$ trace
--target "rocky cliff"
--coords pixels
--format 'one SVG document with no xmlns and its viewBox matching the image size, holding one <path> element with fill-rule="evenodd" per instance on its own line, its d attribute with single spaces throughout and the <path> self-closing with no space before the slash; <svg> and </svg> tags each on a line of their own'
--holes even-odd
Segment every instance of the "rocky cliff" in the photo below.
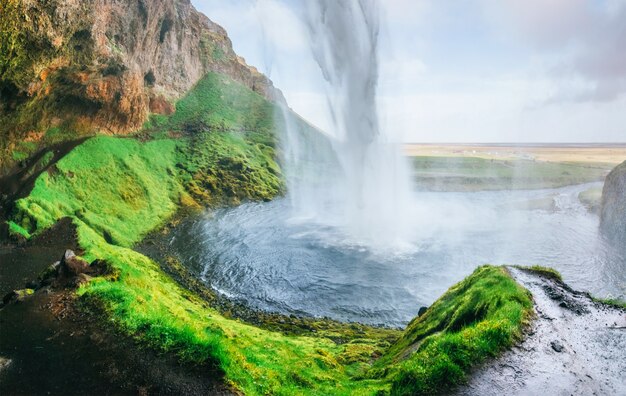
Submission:
<svg viewBox="0 0 626 396">
<path fill-rule="evenodd" d="M 272 98 L 276 93 L 269 80 L 235 54 L 225 30 L 197 11 L 187 0 L 4 0 L 0 5 L 0 125 L 0 176 L 16 163 L 26 158 L 43 146 L 93 133 L 124 134 L 140 128 L 150 113 L 170 114 L 173 110 L 172 103 L 209 71 L 225 74 L 267 98 Z"/>
<path fill-rule="evenodd" d="M 602 193 L 601 212 L 601 229 L 609 238 L 622 246 L 626 246 L 626 160 L 610 172 L 606 178 Z"/>
</svg>

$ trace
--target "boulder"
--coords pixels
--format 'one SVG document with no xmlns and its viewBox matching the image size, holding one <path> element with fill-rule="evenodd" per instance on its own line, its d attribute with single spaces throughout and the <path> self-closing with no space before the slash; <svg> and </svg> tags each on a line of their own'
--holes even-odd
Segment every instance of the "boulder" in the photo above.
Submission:
<svg viewBox="0 0 626 396">
<path fill-rule="evenodd" d="M 59 272 L 61 276 L 68 277 L 73 277 L 83 273 L 91 272 L 90 271 L 89 263 L 82 259 L 76 256 L 74 252 L 68 249 L 65 252 L 60 262 L 60 268 Z"/>
<path fill-rule="evenodd" d="M 552 348 L 555 352 L 562 352 L 564 349 L 564 347 L 560 341 L 556 340 L 555 340 L 550 343 L 550 344 Z"/>
<path fill-rule="evenodd" d="M 610 172 L 606 178 L 602 193 L 600 216 L 600 228 L 603 233 L 609 240 L 626 248 L 626 160 Z"/>
<path fill-rule="evenodd" d="M 8 293 L 3 297 L 2 301 L 3 305 L 6 305 L 13 302 L 21 302 L 33 294 L 34 294 L 34 290 L 32 289 L 22 289 L 20 290 L 14 290 Z"/>
</svg>

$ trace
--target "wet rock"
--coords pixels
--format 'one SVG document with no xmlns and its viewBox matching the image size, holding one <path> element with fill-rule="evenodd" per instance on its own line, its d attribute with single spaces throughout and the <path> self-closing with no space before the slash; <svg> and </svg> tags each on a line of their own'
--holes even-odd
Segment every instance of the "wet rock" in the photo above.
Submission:
<svg viewBox="0 0 626 396">
<path fill-rule="evenodd" d="M 9 367 L 12 361 L 13 360 L 0 356 L 0 372 L 1 372 L 8 367 Z"/>
<path fill-rule="evenodd" d="M 579 315 L 583 314 L 588 313 L 588 309 L 584 306 L 586 305 L 577 301 L 572 296 L 580 295 L 568 289 L 564 290 L 556 284 L 544 284 L 542 286 L 545 292 L 549 298 L 555 301 L 558 301 L 560 307 L 571 311 Z"/>
<path fill-rule="evenodd" d="M 40 284 L 41 283 L 37 280 L 32 280 L 28 282 L 27 281 L 26 285 L 25 285 L 27 289 L 33 289 L 35 290 L 39 288 Z"/>
<path fill-rule="evenodd" d="M 561 352 L 563 351 L 564 347 L 558 340 L 555 340 L 550 343 L 550 344 L 553 350 L 560 353 Z"/>
<path fill-rule="evenodd" d="M 420 317 L 427 311 L 428 307 L 423 306 L 419 308 L 418 313 L 418 317 Z"/>
<path fill-rule="evenodd" d="M 89 264 L 84 260 L 77 257 L 73 251 L 68 249 L 61 260 L 59 273 L 63 276 L 71 277 L 76 276 L 82 273 L 89 272 Z"/>
<path fill-rule="evenodd" d="M 610 172 L 606 178 L 602 193 L 600 220 L 600 227 L 602 232 L 612 241 L 622 246 L 626 246 L 626 160 Z"/>
<path fill-rule="evenodd" d="M 34 289 L 23 289 L 19 290 L 15 290 L 8 293 L 4 296 L 2 301 L 3 305 L 3 306 L 8 304 L 11 303 L 17 302 L 21 302 L 23 301 L 34 293 Z"/>
<path fill-rule="evenodd" d="M 41 287 L 50 285 L 55 278 L 59 275 L 59 271 L 61 262 L 57 261 L 48 267 L 39 275 L 38 279 L 39 283 L 38 288 Z"/>
</svg>

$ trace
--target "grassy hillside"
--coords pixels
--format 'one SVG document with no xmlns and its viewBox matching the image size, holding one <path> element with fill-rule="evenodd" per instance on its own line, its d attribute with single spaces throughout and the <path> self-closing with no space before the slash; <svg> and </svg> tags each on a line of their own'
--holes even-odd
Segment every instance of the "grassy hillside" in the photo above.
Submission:
<svg viewBox="0 0 626 396">
<path fill-rule="evenodd" d="M 275 128 L 278 123 L 273 106 L 259 96 L 225 77 L 210 73 L 184 98 L 178 101 L 174 115 L 152 117 L 136 138 L 95 137 L 85 142 L 40 176 L 29 196 L 18 201 L 10 222 L 11 232 L 28 237 L 38 234 L 62 217 L 70 217 L 77 228 L 79 242 L 86 260 L 106 260 L 115 270 L 112 275 L 92 279 L 77 291 L 84 306 L 101 314 L 103 319 L 148 347 L 178 355 L 181 359 L 209 367 L 208 375 L 224 375 L 224 380 L 247 394 L 415 394 L 446 390 L 460 382 L 471 365 L 493 355 L 513 342 L 530 314 L 530 297 L 501 268 L 481 267 L 471 277 L 454 287 L 403 332 L 346 324 L 302 335 L 292 335 L 266 330 L 226 317 L 195 294 L 185 289 L 164 273 L 156 262 L 132 249 L 148 233 L 160 227 L 181 208 L 235 204 L 245 200 L 269 200 L 282 192 L 281 170 L 276 160 Z"/>
</svg>

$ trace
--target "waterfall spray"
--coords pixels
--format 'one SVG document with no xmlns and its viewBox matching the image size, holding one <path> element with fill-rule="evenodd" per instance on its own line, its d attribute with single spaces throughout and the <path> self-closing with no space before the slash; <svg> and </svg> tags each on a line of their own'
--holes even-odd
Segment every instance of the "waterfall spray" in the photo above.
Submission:
<svg viewBox="0 0 626 396">
<path fill-rule="evenodd" d="M 314 183 L 310 177 L 302 177 L 302 162 L 319 166 L 329 157 L 318 152 L 323 145 L 311 144 L 311 136 L 307 139 L 294 132 L 288 120 L 293 117 L 286 115 L 285 151 L 288 156 L 286 163 L 290 196 L 297 212 L 311 216 L 317 221 L 339 227 L 349 243 L 374 247 L 397 248 L 411 240 L 411 182 L 407 164 L 399 146 L 387 142 L 379 126 L 376 97 L 378 74 L 379 9 L 376 2 L 371 0 L 350 0 L 344 1 L 320 0 L 307 2 L 303 18 L 308 30 L 312 53 L 327 83 L 327 97 L 334 130 L 328 132 L 332 137 L 327 147 L 332 147 L 336 160 L 335 170 L 323 172 L 323 181 L 320 181 L 320 168 Z"/>
</svg>

